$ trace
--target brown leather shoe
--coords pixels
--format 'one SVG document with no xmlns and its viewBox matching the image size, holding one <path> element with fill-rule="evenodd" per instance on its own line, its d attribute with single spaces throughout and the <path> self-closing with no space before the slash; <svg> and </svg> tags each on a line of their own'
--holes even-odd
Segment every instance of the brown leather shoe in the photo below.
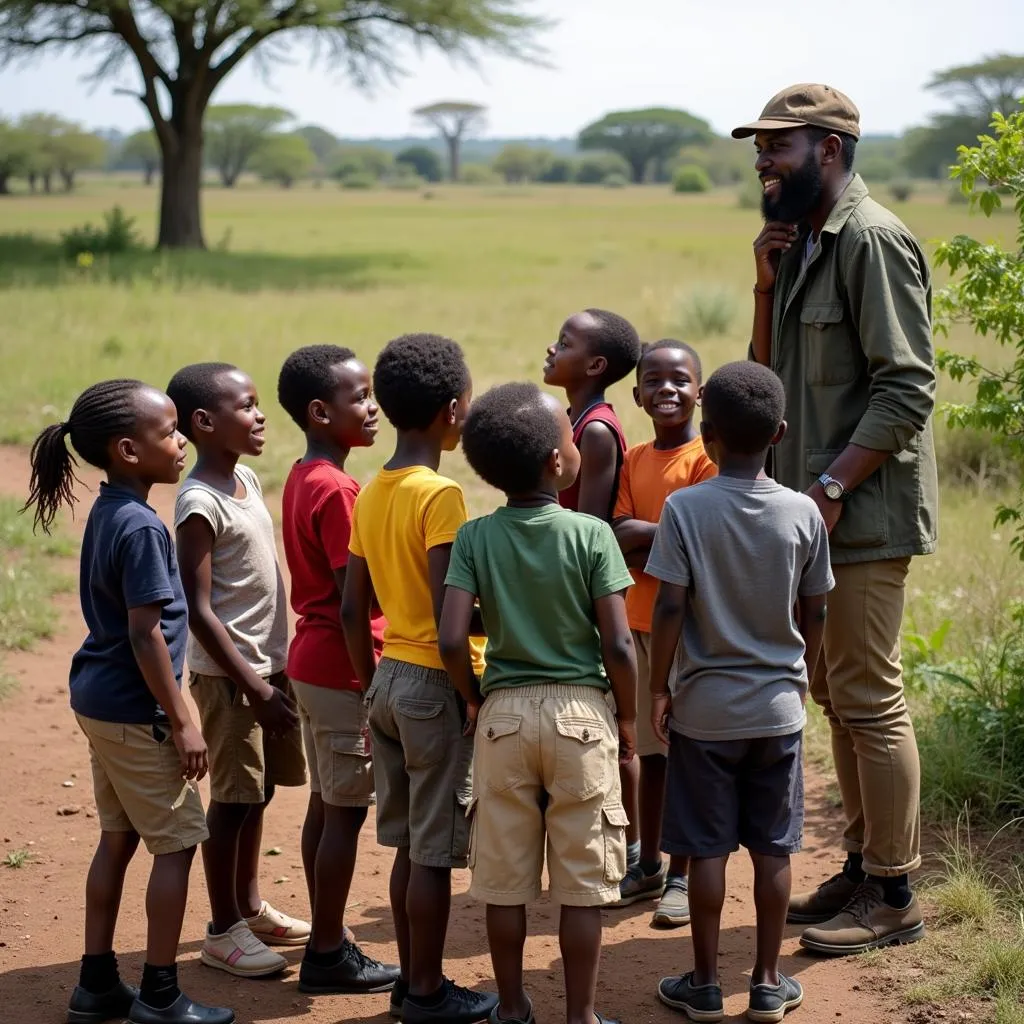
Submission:
<svg viewBox="0 0 1024 1024">
<path fill-rule="evenodd" d="M 859 886 L 845 909 L 831 920 L 819 926 L 806 929 L 800 940 L 801 946 L 813 952 L 828 955 L 845 955 L 861 953 L 874 948 L 913 942 L 923 938 L 925 930 L 922 914 L 915 895 L 905 909 L 895 909 L 885 903 L 882 886 L 874 882 L 868 882 Z"/>
<path fill-rule="evenodd" d="M 786 922 L 796 924 L 815 924 L 829 921 L 843 910 L 851 899 L 860 883 L 853 881 L 845 873 L 840 872 L 819 885 L 815 890 L 791 896 Z"/>
</svg>

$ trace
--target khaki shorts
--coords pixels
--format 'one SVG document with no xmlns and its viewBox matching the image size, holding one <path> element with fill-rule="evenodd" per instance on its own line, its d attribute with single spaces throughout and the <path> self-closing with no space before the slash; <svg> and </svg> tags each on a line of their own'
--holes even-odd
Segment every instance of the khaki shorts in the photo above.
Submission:
<svg viewBox="0 0 1024 1024">
<path fill-rule="evenodd" d="M 319 793 L 324 803 L 338 807 L 367 807 L 375 803 L 373 766 L 368 739 L 367 713 L 362 692 L 333 689 L 292 680 L 292 684 L 300 712 L 302 736 L 309 767 L 311 793 Z"/>
<path fill-rule="evenodd" d="M 380 661 L 367 697 L 377 788 L 377 832 L 379 845 L 399 848 L 408 847 L 411 861 L 427 867 L 466 867 L 468 858 L 468 810 L 472 787 L 471 771 L 473 740 L 464 736 L 464 707 L 446 672 L 386 658 Z"/>
<path fill-rule="evenodd" d="M 267 787 L 304 785 L 306 781 L 305 760 L 303 756 L 301 733 L 298 725 L 283 736 L 265 736 L 246 697 L 229 678 L 191 673 L 190 690 L 199 711 L 202 734 L 208 746 L 210 769 L 210 799 L 219 803 L 260 804 L 265 801 Z M 291 697 L 291 688 L 285 673 L 276 673 L 267 681 Z"/>
<path fill-rule="evenodd" d="M 505 688 L 488 693 L 477 722 L 470 864 L 473 874 L 470 894 L 489 904 L 513 906 L 530 902 L 540 895 L 545 846 L 552 899 L 567 906 L 607 905 L 620 899 L 619 884 L 626 871 L 625 827 L 628 820 L 621 801 L 617 727 L 606 695 L 596 687 L 552 683 Z"/>
<path fill-rule="evenodd" d="M 637 658 L 638 674 L 637 717 L 637 743 L 636 754 L 641 757 L 656 755 L 668 756 L 668 746 L 662 743 L 655 734 L 651 722 L 652 704 L 649 685 L 650 673 L 650 655 L 651 633 L 631 630 Z M 677 648 L 670 675 L 670 685 L 678 675 L 681 649 Z"/>
<path fill-rule="evenodd" d="M 179 757 L 167 726 L 113 723 L 75 715 L 78 723 L 89 742 L 95 800 L 101 829 L 108 832 L 137 832 L 153 856 L 174 853 L 194 848 L 209 838 L 205 814 L 196 784 L 183 779 Z"/>
</svg>

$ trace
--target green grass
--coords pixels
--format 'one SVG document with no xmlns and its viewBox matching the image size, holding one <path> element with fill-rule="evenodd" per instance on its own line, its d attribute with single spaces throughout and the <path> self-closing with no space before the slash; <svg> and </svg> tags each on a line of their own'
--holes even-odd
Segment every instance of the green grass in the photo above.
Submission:
<svg viewBox="0 0 1024 1024">
<path fill-rule="evenodd" d="M 3 859 L 3 866 L 13 869 L 19 869 L 29 862 L 32 856 L 30 851 L 23 849 L 8 852 Z"/>
</svg>

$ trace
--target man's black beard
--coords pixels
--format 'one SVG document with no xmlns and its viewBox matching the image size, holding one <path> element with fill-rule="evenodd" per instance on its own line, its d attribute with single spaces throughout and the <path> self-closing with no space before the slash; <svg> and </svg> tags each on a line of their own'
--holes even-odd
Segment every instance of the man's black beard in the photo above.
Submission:
<svg viewBox="0 0 1024 1024">
<path fill-rule="evenodd" d="M 772 198 L 763 194 L 761 203 L 762 213 L 765 220 L 794 224 L 804 221 L 818 204 L 823 192 L 823 183 L 821 169 L 812 150 L 802 166 L 780 182 L 777 196 Z"/>
</svg>

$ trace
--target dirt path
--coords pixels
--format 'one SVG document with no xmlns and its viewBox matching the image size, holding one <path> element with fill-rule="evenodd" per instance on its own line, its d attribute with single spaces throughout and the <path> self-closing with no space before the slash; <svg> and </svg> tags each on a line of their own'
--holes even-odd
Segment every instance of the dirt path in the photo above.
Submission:
<svg viewBox="0 0 1024 1024">
<path fill-rule="evenodd" d="M 20 870 L 0 867 L 0 1020 L 14 1024 L 62 1021 L 67 999 L 76 981 L 82 931 L 84 880 L 97 835 L 86 744 L 67 706 L 68 661 L 84 635 L 75 595 L 57 598 L 62 622 L 54 638 L 31 652 L 5 655 L 4 668 L 20 682 L 17 691 L 0 706 L 0 859 L 15 850 L 31 850 L 31 859 Z M 183 937 L 181 978 L 183 987 L 197 998 L 234 1007 L 240 1024 L 276 1024 L 296 1020 L 316 1024 L 386 1020 L 386 997 L 309 997 L 297 992 L 298 951 L 286 953 L 295 966 L 280 980 L 242 982 L 199 965 L 198 953 L 208 911 L 201 871 L 197 860 Z M 662 933 L 649 928 L 651 903 L 606 913 L 599 1002 L 600 1011 L 627 1024 L 679 1021 L 681 1017 L 658 1003 L 654 990 L 659 977 L 691 968 L 688 929 Z M 807 998 L 796 1019 L 812 1024 L 834 1021 L 879 1024 L 901 1020 L 859 960 L 819 961 L 799 953 L 795 928 L 786 940 L 784 970 L 802 980 Z M 281 847 L 282 855 L 265 859 L 264 896 L 283 909 L 304 916 L 309 913 L 299 856 L 299 833 L 306 800 L 305 790 L 281 790 L 267 816 L 264 848 Z M 722 933 L 721 970 L 730 1020 L 742 1019 L 753 952 L 754 927 L 749 861 L 741 855 L 733 859 Z M 375 846 L 372 816 L 365 829 L 348 922 L 370 955 L 395 959 L 387 894 L 391 852 Z M 530 936 L 526 949 L 527 983 L 541 1023 L 554 1024 L 563 1017 L 561 965 L 557 942 L 557 909 L 545 899 L 530 910 Z M 461 984 L 484 985 L 492 979 L 481 906 L 467 896 L 469 872 L 457 871 L 445 967 Z M 805 851 L 794 860 L 796 886 L 815 883 L 833 870 L 841 821 L 826 799 L 824 783 L 812 775 L 808 780 Z M 127 880 L 116 946 L 125 977 L 136 982 L 143 962 L 145 927 L 143 897 L 150 858 L 138 855 Z M 26 494 L 27 458 L 22 449 L 0 448 L 0 493 Z M 166 520 L 172 507 L 173 488 L 154 491 L 154 505 Z M 90 497 L 84 491 L 75 530 L 83 524 Z M 61 817 L 58 807 L 77 806 L 79 812 Z M 95 486 L 95 473 L 84 477 Z"/>
</svg>

